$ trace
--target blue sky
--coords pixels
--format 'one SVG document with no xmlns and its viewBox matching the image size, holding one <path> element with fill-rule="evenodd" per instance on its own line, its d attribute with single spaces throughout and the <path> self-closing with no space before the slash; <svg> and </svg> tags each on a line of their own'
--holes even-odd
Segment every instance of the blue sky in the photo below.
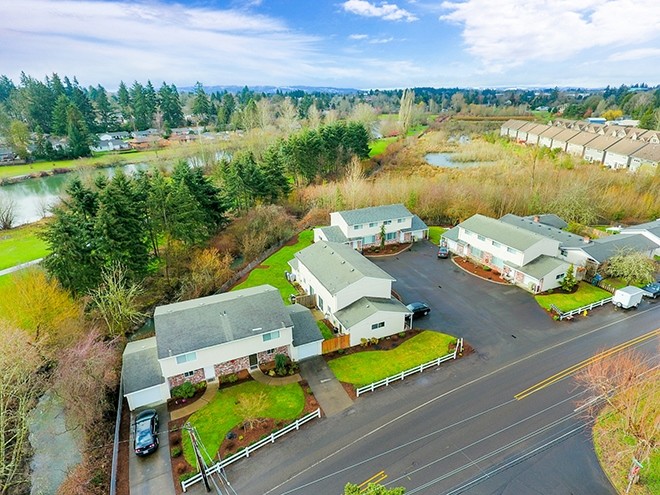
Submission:
<svg viewBox="0 0 660 495">
<path fill-rule="evenodd" d="M 299 85 L 368 88 L 397 88 L 417 86 L 450 87 L 600 86 L 639 83 L 660 84 L 660 11 L 657 0 L 342 0 L 192 0 L 4 0 L 0 2 L 0 72 L 18 82 L 21 71 L 41 79 L 52 72 L 77 78 L 84 85 L 100 83 L 113 91 L 121 79 L 127 82 L 152 80 L 157 87 L 163 81 L 189 87 L 199 80 L 206 85 Z"/>
</svg>

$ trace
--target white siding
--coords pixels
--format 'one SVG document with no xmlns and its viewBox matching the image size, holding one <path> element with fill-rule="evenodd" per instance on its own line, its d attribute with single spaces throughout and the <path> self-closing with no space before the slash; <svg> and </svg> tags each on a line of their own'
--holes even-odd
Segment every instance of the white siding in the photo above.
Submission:
<svg viewBox="0 0 660 495">
<path fill-rule="evenodd" d="M 326 241 L 328 240 L 321 229 L 316 227 L 313 231 L 314 235 L 314 240 L 313 238 L 314 243 L 315 243 L 322 240 L 322 241 Z"/>
<path fill-rule="evenodd" d="M 404 330 L 405 326 L 405 320 L 407 313 L 392 312 L 380 311 L 350 328 L 350 346 L 360 345 L 360 338 L 381 338 L 395 334 Z M 381 322 L 385 322 L 384 326 L 378 329 L 372 330 L 372 325 Z"/>
<path fill-rule="evenodd" d="M 321 345 L 322 341 L 318 341 L 296 347 L 292 347 L 292 355 L 291 357 L 293 361 L 299 361 L 307 358 L 316 356 L 322 354 L 322 349 Z"/>
<path fill-rule="evenodd" d="M 525 250 L 523 258 L 523 263 L 519 264 L 522 266 L 529 263 L 543 254 L 555 257 L 559 252 L 559 241 L 547 238 L 540 240 Z"/>
<path fill-rule="evenodd" d="M 526 139 L 527 144 L 532 144 L 534 145 L 538 143 L 539 138 L 538 134 L 534 134 L 533 132 L 529 132 L 527 136 L 527 141 Z"/>
<path fill-rule="evenodd" d="M 585 147 L 584 158 L 586 160 L 593 163 L 602 163 L 604 154 L 604 151 L 600 150 L 592 149 L 594 148 Z"/>
<path fill-rule="evenodd" d="M 509 262 L 519 265 L 523 265 L 524 253 L 518 250 L 514 253 L 509 252 L 506 245 L 501 243 L 499 246 L 493 245 L 493 241 L 489 238 L 485 238 L 485 240 L 480 240 L 477 233 L 472 232 L 468 233 L 465 229 L 459 226 L 459 239 L 485 252 L 490 253 L 494 256 L 501 259 L 505 262 Z"/>
<path fill-rule="evenodd" d="M 349 227 L 341 215 L 337 212 L 333 212 L 330 214 L 331 226 L 338 226 L 347 237 L 355 237 L 349 232 Z"/>
<path fill-rule="evenodd" d="M 604 160 L 604 165 L 614 169 L 627 168 L 629 164 L 630 158 L 629 156 L 610 152 L 606 152 Z"/>
<path fill-rule="evenodd" d="M 170 392 L 166 382 L 161 384 L 125 395 L 128 402 L 129 409 L 132 411 L 143 406 L 159 404 L 166 402 L 169 397 L 170 399 Z"/>
<path fill-rule="evenodd" d="M 336 306 L 333 310 L 333 312 L 343 309 L 362 297 L 373 297 L 390 299 L 391 295 L 391 281 L 386 279 L 369 278 L 365 277 L 347 287 L 336 294 Z"/>
<path fill-rule="evenodd" d="M 539 146 L 541 146 L 550 147 L 552 143 L 552 139 L 551 137 L 543 136 L 539 138 L 539 143 L 538 141 Z"/>
<path fill-rule="evenodd" d="M 566 151 L 571 154 L 577 156 L 582 157 L 584 153 L 584 146 L 582 145 L 572 143 L 568 143 L 567 146 Z"/>
<path fill-rule="evenodd" d="M 191 361 L 180 364 L 176 364 L 176 356 L 169 357 L 159 360 L 163 374 L 166 378 L 213 365 L 226 362 L 231 360 L 265 351 L 282 346 L 287 346 L 291 347 L 292 339 L 292 329 L 289 327 L 280 329 L 280 334 L 279 338 L 264 342 L 261 334 L 215 346 L 205 348 L 196 351 L 196 360 Z"/>
</svg>

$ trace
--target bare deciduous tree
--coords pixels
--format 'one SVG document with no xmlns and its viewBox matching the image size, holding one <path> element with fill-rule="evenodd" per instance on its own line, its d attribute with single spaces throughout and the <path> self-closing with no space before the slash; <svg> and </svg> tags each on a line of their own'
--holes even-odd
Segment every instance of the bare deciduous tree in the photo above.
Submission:
<svg viewBox="0 0 660 495">
<path fill-rule="evenodd" d="M 29 431 L 28 424 L 29 411 L 33 408 L 42 390 L 42 380 L 37 371 L 43 364 L 43 359 L 27 333 L 0 321 L 0 493 L 9 493 L 13 488 L 28 482 L 23 475 L 28 471 L 24 469 L 28 454 L 27 444 Z"/>
<path fill-rule="evenodd" d="M 224 282 L 228 280 L 232 274 L 231 265 L 233 258 L 229 253 L 220 254 L 216 248 L 208 248 L 194 254 L 190 266 L 190 271 L 189 276 L 182 286 L 180 294 L 180 299 L 192 299 L 212 294 L 218 290 Z"/>
<path fill-rule="evenodd" d="M 15 201 L 9 198 L 4 196 L 0 196 L 0 230 L 7 230 L 12 228 L 15 222 L 16 218 L 16 205 Z"/>
<path fill-rule="evenodd" d="M 651 259 L 643 252 L 623 249 L 618 252 L 608 260 L 605 270 L 607 274 L 614 277 L 623 279 L 628 284 L 645 284 L 653 281 L 657 269 L 657 265 L 655 261 Z"/>
<path fill-rule="evenodd" d="M 347 198 L 347 202 L 350 206 L 351 209 L 355 209 L 362 197 L 361 192 L 365 177 L 364 174 L 362 164 L 360 160 L 357 156 L 353 156 L 345 176 L 343 185 L 344 193 Z"/>
<path fill-rule="evenodd" d="M 251 429 L 263 423 L 264 412 L 267 404 L 267 396 L 263 391 L 257 394 L 251 394 L 239 395 L 236 407 L 237 412 L 243 419 L 243 424 L 246 429 Z"/>
<path fill-rule="evenodd" d="M 399 123 L 401 130 L 402 134 L 406 134 L 410 128 L 412 124 L 413 114 L 413 109 L 415 94 L 413 90 L 405 89 L 403 92 L 400 103 L 399 116 Z"/>
</svg>

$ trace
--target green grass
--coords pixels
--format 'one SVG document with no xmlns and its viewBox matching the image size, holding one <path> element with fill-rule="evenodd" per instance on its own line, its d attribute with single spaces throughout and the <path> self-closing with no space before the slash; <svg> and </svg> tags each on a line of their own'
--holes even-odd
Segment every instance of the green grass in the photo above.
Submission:
<svg viewBox="0 0 660 495">
<path fill-rule="evenodd" d="M 323 321 L 317 320 L 317 325 L 319 328 L 324 339 L 327 340 L 334 338 L 334 334 L 333 333 Z"/>
<path fill-rule="evenodd" d="M 221 389 L 208 404 L 190 416 L 188 421 L 197 428 L 200 438 L 210 455 L 214 457 L 227 433 L 246 419 L 240 413 L 236 404 L 244 396 L 255 395 L 263 392 L 266 396 L 262 409 L 255 413 L 256 417 L 280 420 L 293 420 L 299 417 L 303 411 L 305 402 L 303 389 L 297 383 L 280 386 L 269 386 L 253 381 Z M 182 437 L 183 450 L 185 458 L 191 465 L 195 466 L 195 460 L 189 437 L 184 431 Z"/>
<path fill-rule="evenodd" d="M 369 157 L 374 157 L 380 155 L 385 152 L 386 148 L 393 142 L 394 142 L 398 139 L 395 135 L 394 137 L 388 137 L 382 138 L 375 140 L 370 143 L 370 150 Z"/>
<path fill-rule="evenodd" d="M 8 274 L 6 275 L 0 276 L 0 289 L 4 288 L 4 287 L 8 286 L 11 281 L 11 278 L 13 274 Z"/>
<path fill-rule="evenodd" d="M 409 128 L 408 133 L 407 131 L 406 136 L 415 136 L 420 134 L 420 133 L 428 128 L 428 125 L 423 125 L 419 124 L 421 125 L 416 125 Z"/>
<path fill-rule="evenodd" d="M 563 312 L 567 312 L 606 298 L 612 295 L 608 292 L 585 282 L 580 282 L 577 291 L 571 294 L 562 293 L 560 289 L 555 289 L 556 293 L 545 295 L 536 295 L 535 298 L 538 304 L 546 310 L 550 310 L 553 304 Z"/>
<path fill-rule="evenodd" d="M 433 243 L 437 245 L 439 244 L 441 235 L 449 229 L 437 226 L 430 226 L 429 229 L 429 240 Z"/>
<path fill-rule="evenodd" d="M 258 286 L 264 284 L 269 284 L 278 289 L 282 296 L 285 303 L 289 304 L 289 296 L 297 293 L 292 284 L 285 279 L 284 272 L 291 270 L 287 262 L 294 258 L 294 253 L 312 244 L 313 240 L 313 230 L 306 230 L 298 234 L 297 242 L 292 245 L 286 245 L 269 257 L 260 265 L 251 271 L 247 279 L 239 285 L 235 286 L 232 290 L 236 290 Z"/>
<path fill-rule="evenodd" d="M 44 257 L 49 251 L 46 242 L 36 235 L 42 230 L 44 223 L 40 223 L 23 226 L 8 230 L 0 230 L 0 263 L 0 270 L 5 269 L 23 263 Z"/>
<path fill-rule="evenodd" d="M 340 381 L 353 384 L 357 387 L 366 385 L 440 357 L 448 353 L 448 345 L 457 340 L 452 336 L 432 331 L 425 331 L 403 343 L 396 348 L 388 351 L 365 351 L 337 358 L 329 362 L 329 366 Z"/>
</svg>

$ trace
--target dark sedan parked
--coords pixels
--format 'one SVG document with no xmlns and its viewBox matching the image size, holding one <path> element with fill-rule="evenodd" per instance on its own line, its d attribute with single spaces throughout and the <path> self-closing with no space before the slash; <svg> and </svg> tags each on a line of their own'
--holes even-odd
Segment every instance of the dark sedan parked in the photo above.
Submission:
<svg viewBox="0 0 660 495">
<path fill-rule="evenodd" d="M 649 297 L 654 299 L 660 296 L 660 281 L 658 282 L 651 283 L 643 287 L 642 286 L 642 290 L 645 292 L 644 296 Z"/>
<path fill-rule="evenodd" d="M 134 427 L 134 448 L 136 455 L 143 456 L 150 454 L 157 450 L 159 443 L 157 434 L 159 422 L 157 412 L 153 409 L 149 409 L 139 413 L 135 420 Z"/>
<path fill-rule="evenodd" d="M 416 318 L 428 315 L 430 308 L 428 304 L 421 302 L 414 302 L 407 305 L 408 310 L 412 312 L 413 318 Z"/>
</svg>

